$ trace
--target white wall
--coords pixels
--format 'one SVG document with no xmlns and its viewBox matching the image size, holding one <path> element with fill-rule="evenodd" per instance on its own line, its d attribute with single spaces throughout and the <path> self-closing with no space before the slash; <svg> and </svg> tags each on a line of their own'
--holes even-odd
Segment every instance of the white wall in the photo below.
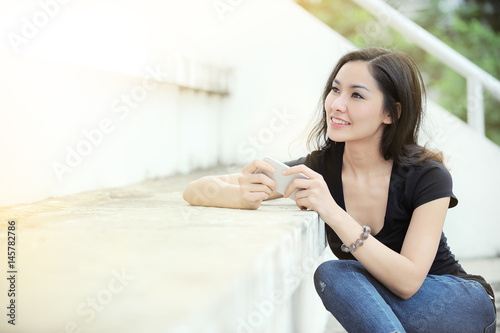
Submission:
<svg viewBox="0 0 500 333">
<path fill-rule="evenodd" d="M 290 0 L 214 1 L 117 1 L 22 0 L 0 3 L 0 34 L 7 37 L 0 40 L 0 71 L 1 75 L 0 152 L 0 206 L 34 201 L 45 198 L 101 188 L 119 186 L 220 164 L 226 165 L 243 164 L 257 157 L 272 155 L 281 160 L 296 158 L 306 153 L 302 140 L 290 146 L 309 122 L 319 100 L 325 80 L 339 57 L 353 46 Z M 431 136 L 448 153 L 460 205 L 450 212 L 446 230 L 455 251 L 461 257 L 494 255 L 500 252 L 500 244 L 493 236 L 500 210 L 494 201 L 500 181 L 496 170 L 500 164 L 499 149 L 483 138 L 476 136 L 455 118 L 448 117 L 430 127 Z M 137 96 L 127 108 L 123 97 L 131 94 Z M 78 149 L 86 155 L 79 160 L 69 152 Z M 54 168 L 56 162 L 66 166 L 58 175 Z M 429 113 L 438 117 L 443 113 L 431 106 Z M 100 127 L 107 132 L 101 136 L 94 130 Z M 89 134 L 96 143 L 89 145 Z M 230 95 L 224 95 L 227 85 Z"/>
<path fill-rule="evenodd" d="M 10 80 L 2 80 L 0 84 L 3 93 L 1 147 L 5 163 L 1 164 L 1 184 L 10 190 L 1 192 L 1 204 L 32 201 L 54 195 L 60 195 L 98 188 L 123 185 L 196 167 L 206 167 L 217 162 L 215 133 L 216 129 L 216 118 L 222 103 L 221 97 L 198 97 L 192 101 L 192 92 L 179 90 L 160 82 L 148 81 L 149 90 L 143 88 L 143 78 L 31 57 L 19 57 L 1 53 L 0 71 Z M 185 137 L 188 130 L 180 132 L 179 128 L 196 128 L 196 121 L 205 124 L 204 134 L 211 138 L 196 142 Z M 207 154 L 188 156 L 187 150 L 203 149 Z M 132 95 L 130 106 L 120 100 L 123 94 Z M 204 109 L 202 113 L 195 115 L 195 109 Z"/>
<path fill-rule="evenodd" d="M 421 136 L 421 142 L 443 151 L 445 158 L 445 162 L 452 175 L 454 184 L 454 193 L 459 201 L 457 206 L 449 210 L 444 229 L 453 252 L 460 258 L 483 257 L 496 256 L 500 255 L 500 245 L 494 231 L 499 226 L 500 216 L 500 210 L 498 190 L 500 186 L 500 147 L 474 132 L 469 126 L 434 103 L 429 102 L 427 116 Z"/>
<path fill-rule="evenodd" d="M 215 10 L 210 3 L 202 1 L 178 2 L 101 1 L 69 2 L 47 1 L 23 1 L 0 4 L 2 36 L 6 36 L 0 45 L 1 99 L 0 133 L 2 162 L 0 166 L 0 205 L 7 205 L 99 188 L 129 184 L 151 178 L 213 166 L 223 159 L 221 151 L 234 140 L 230 132 L 221 130 L 230 124 L 243 127 L 255 116 L 239 106 L 239 113 L 227 107 L 229 98 L 219 94 L 233 77 L 231 69 L 246 66 L 232 50 L 242 52 L 237 44 L 246 45 L 248 41 L 235 34 L 234 25 L 244 32 L 246 22 L 254 20 L 248 16 L 246 21 L 231 20 Z M 255 66 L 257 76 L 268 82 L 266 73 L 271 55 L 266 55 Z M 252 93 L 252 100 L 259 104 L 267 92 L 265 88 Z M 257 84 L 243 81 L 241 90 Z M 216 93 L 200 92 L 193 87 Z M 240 118 L 244 110 L 249 118 Z M 235 157 L 224 160 L 236 163 Z"/>
<path fill-rule="evenodd" d="M 0 46 L 0 69 L 2 73 L 1 150 L 4 161 L 0 166 L 0 205 L 8 205 L 100 188 L 123 185 L 219 164 L 241 164 L 270 153 L 281 159 L 291 158 L 282 142 L 291 142 L 303 128 L 318 100 L 323 82 L 335 59 L 345 50 L 344 41 L 320 23 L 291 1 L 284 0 L 243 2 L 207 1 L 94 1 L 77 2 L 57 0 L 25 1 L 0 4 L 2 40 Z M 228 84 L 230 89 L 229 95 L 201 92 L 193 88 L 223 93 Z"/>
</svg>

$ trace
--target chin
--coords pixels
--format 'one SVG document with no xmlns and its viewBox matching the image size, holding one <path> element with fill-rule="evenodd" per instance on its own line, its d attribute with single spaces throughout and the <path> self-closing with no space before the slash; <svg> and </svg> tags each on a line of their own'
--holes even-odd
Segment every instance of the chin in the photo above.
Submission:
<svg viewBox="0 0 500 333">
<path fill-rule="evenodd" d="M 327 134 L 329 139 L 335 142 L 344 142 L 346 141 L 346 137 L 338 134 L 339 133 L 333 133 L 330 131 L 328 131 Z"/>
</svg>

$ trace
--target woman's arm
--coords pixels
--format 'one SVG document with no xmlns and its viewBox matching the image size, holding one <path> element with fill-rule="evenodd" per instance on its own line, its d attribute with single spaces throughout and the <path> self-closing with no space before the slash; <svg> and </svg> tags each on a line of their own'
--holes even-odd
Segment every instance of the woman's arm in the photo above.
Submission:
<svg viewBox="0 0 500 333">
<path fill-rule="evenodd" d="M 356 258 L 370 273 L 395 294 L 404 299 L 408 299 L 418 291 L 427 275 L 436 255 L 450 198 L 446 197 L 429 202 L 420 206 L 414 211 L 402 248 L 401 253 L 397 253 L 380 242 L 374 237 L 369 237 L 362 246 L 357 249 L 353 254 Z M 348 246 L 356 241 L 362 232 L 362 227 L 350 216 L 345 212 L 327 218 L 335 227 L 335 231 L 344 243 Z"/>
<path fill-rule="evenodd" d="M 281 197 L 280 193 L 275 192 L 276 185 L 274 181 L 263 174 L 254 174 L 255 170 L 260 169 L 273 173 L 275 169 L 265 161 L 257 160 L 244 167 L 242 174 L 234 174 L 218 176 L 206 176 L 192 182 L 188 185 L 183 194 L 183 198 L 192 205 L 201 206 L 230 208 L 249 209 L 258 209 L 264 200 L 271 200 Z"/>
<path fill-rule="evenodd" d="M 191 182 L 186 188 L 183 194 L 183 198 L 190 204 L 196 206 L 222 207 L 231 208 L 243 208 L 244 202 L 243 204 L 238 181 L 240 174 L 228 174 L 230 175 L 216 176 L 206 176 Z"/>
<path fill-rule="evenodd" d="M 374 237 L 369 237 L 353 254 L 356 258 L 370 273 L 395 294 L 404 299 L 408 299 L 418 291 L 428 273 L 437 252 L 446 214 L 448 209 L 450 198 L 446 197 L 425 203 L 415 209 L 400 253 L 394 251 L 380 242 Z M 340 207 L 334 201 L 322 176 L 300 164 L 287 170 L 288 174 L 301 172 L 310 178 L 306 180 L 302 179 L 294 180 L 285 193 L 285 198 L 296 188 L 304 188 L 295 194 L 296 202 L 299 207 L 317 211 L 322 219 L 332 228 L 346 246 L 355 243 L 362 233 L 362 226 Z"/>
</svg>

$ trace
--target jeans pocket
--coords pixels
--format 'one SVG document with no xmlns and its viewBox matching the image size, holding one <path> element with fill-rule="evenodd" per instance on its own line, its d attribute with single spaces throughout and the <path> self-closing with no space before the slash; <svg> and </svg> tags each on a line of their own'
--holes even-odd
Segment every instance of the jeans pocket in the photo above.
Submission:
<svg viewBox="0 0 500 333">
<path fill-rule="evenodd" d="M 485 328 L 484 333 L 495 333 L 496 331 L 496 318 L 492 323 Z"/>
</svg>

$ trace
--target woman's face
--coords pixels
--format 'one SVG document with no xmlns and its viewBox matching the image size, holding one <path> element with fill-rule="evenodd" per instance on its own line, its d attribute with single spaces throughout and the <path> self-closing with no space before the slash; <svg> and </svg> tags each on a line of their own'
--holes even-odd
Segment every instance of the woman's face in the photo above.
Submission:
<svg viewBox="0 0 500 333">
<path fill-rule="evenodd" d="M 377 140 L 377 143 L 381 138 L 385 124 L 391 124 L 391 119 L 388 114 L 383 109 L 383 96 L 369 70 L 366 62 L 360 61 L 352 61 L 343 65 L 337 74 L 332 84 L 332 88 L 325 101 L 325 108 L 327 116 L 327 134 L 330 139 L 337 142 L 357 142 Z"/>
</svg>

